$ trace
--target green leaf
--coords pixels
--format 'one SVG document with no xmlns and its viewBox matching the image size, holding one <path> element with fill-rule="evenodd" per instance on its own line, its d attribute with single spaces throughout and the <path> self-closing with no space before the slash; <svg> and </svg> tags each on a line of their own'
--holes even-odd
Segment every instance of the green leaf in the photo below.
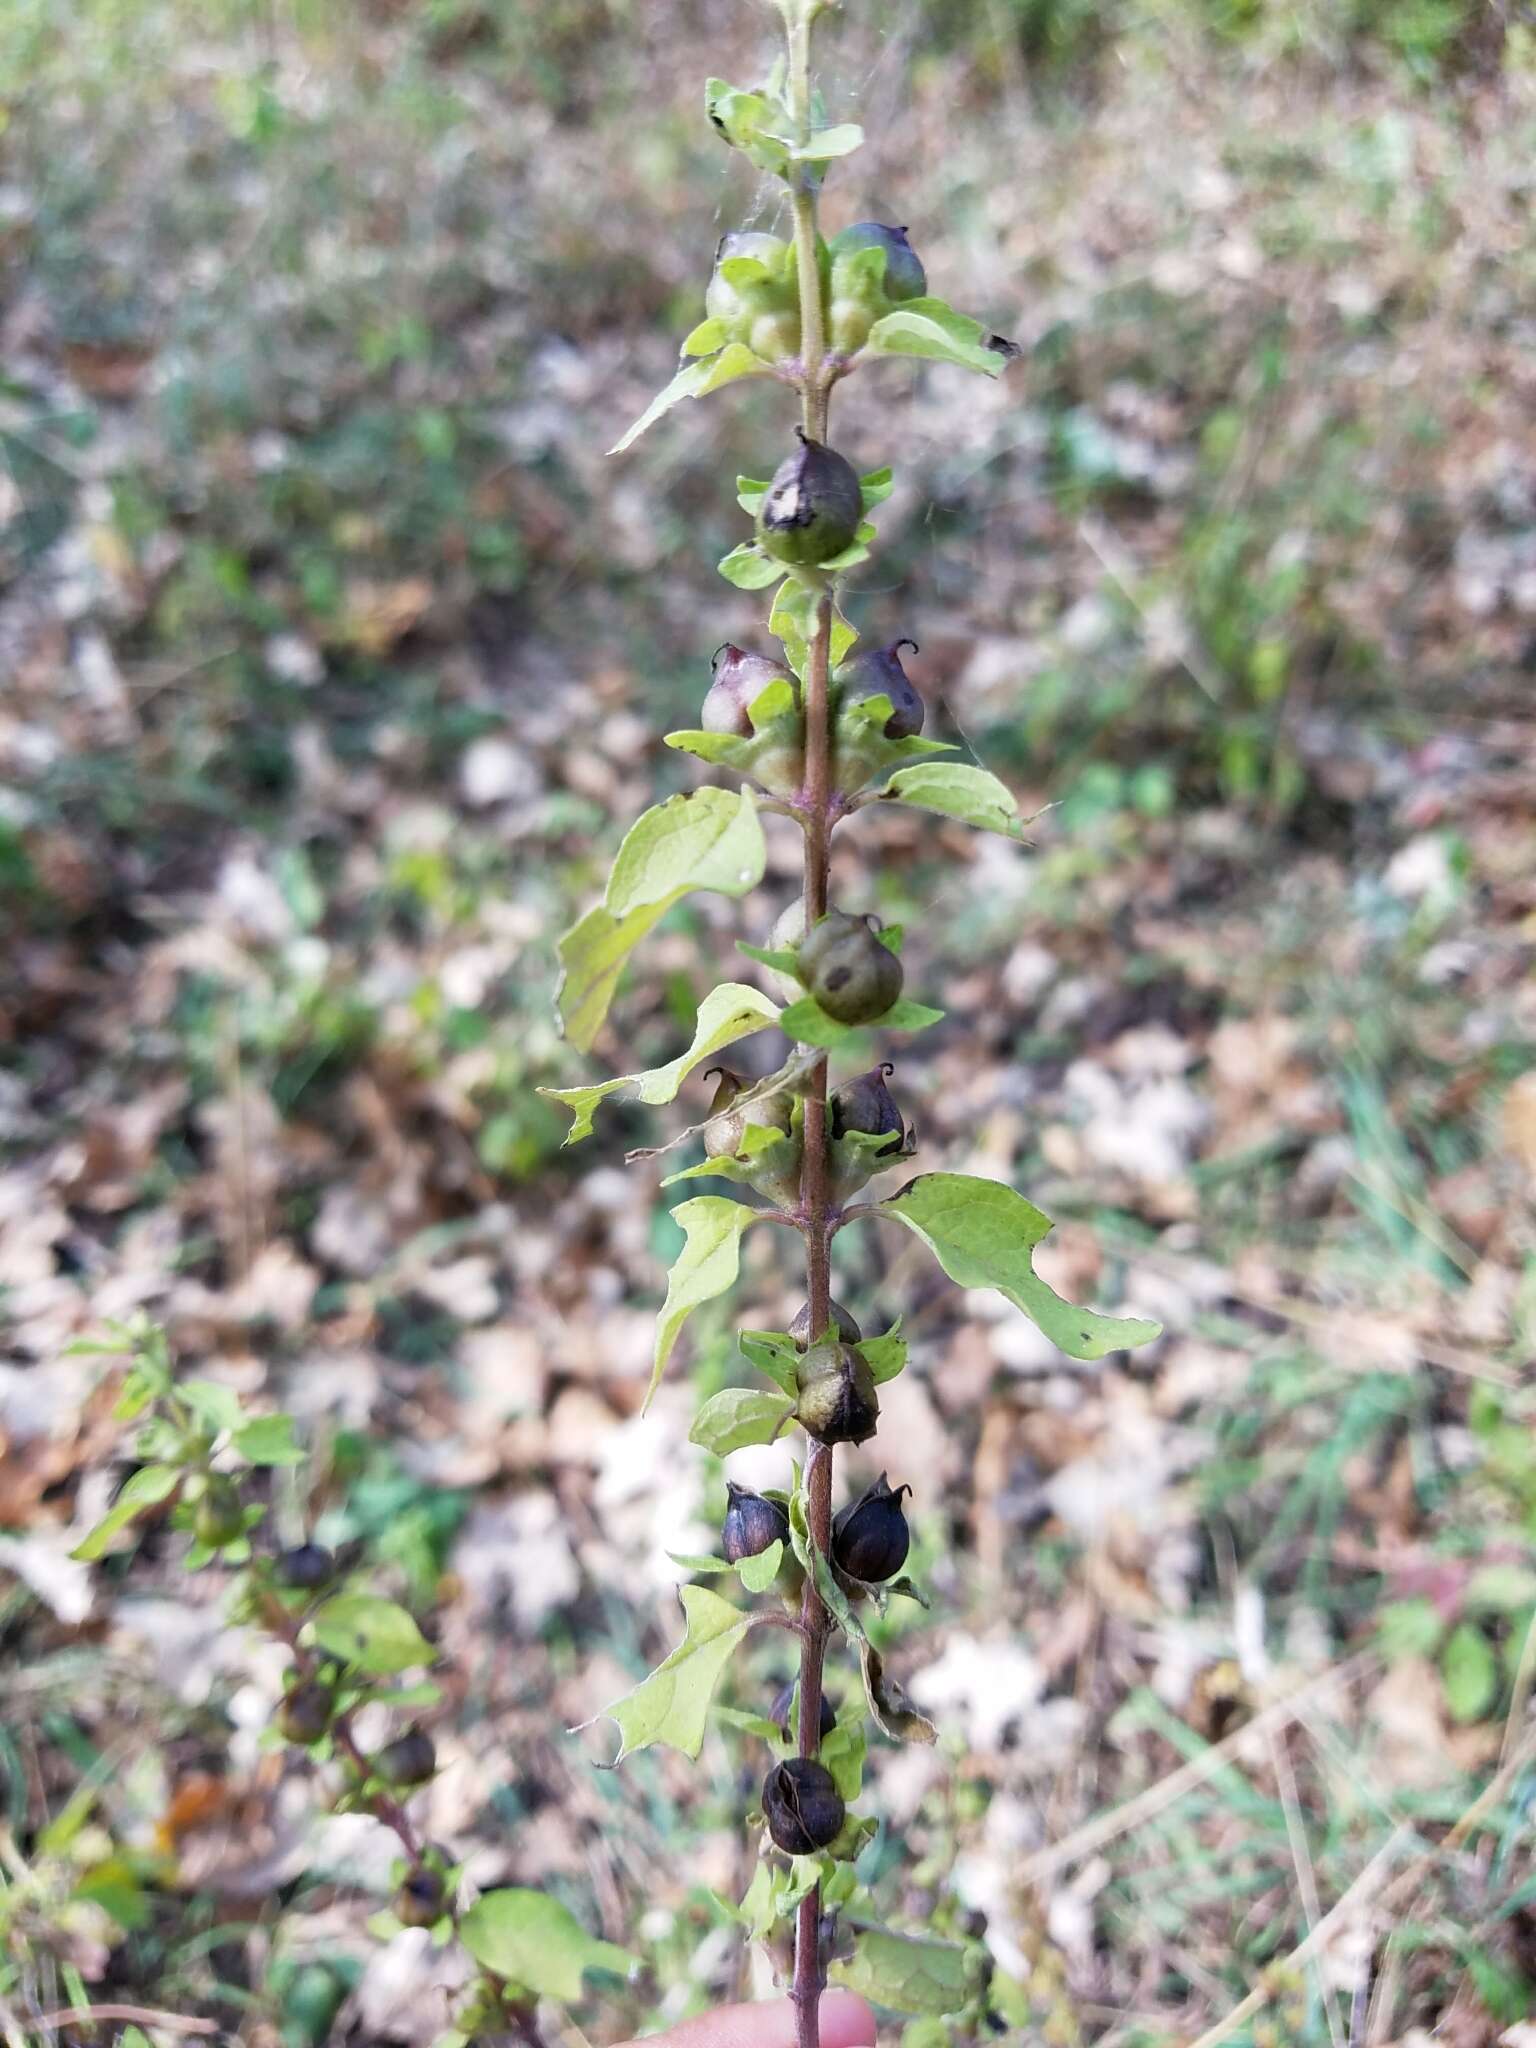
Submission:
<svg viewBox="0 0 1536 2048">
<path fill-rule="evenodd" d="M 1452 1631 L 1441 1654 L 1441 1670 L 1448 1712 L 1459 1722 L 1468 1723 L 1482 1719 L 1493 1707 L 1499 1691 L 1499 1669 L 1493 1646 L 1481 1628 L 1471 1621 L 1463 1621 Z"/>
<path fill-rule="evenodd" d="M 788 1332 L 742 1331 L 738 1337 L 739 1348 L 748 1362 L 773 1380 L 792 1401 L 797 1398 L 797 1371 L 800 1352 Z"/>
<path fill-rule="evenodd" d="M 179 1389 L 180 1396 L 204 1424 L 216 1433 L 234 1429 L 243 1418 L 239 1397 L 233 1388 L 221 1383 L 200 1379 L 191 1379 L 183 1382 Z"/>
<path fill-rule="evenodd" d="M 798 1043 L 835 1050 L 863 1030 L 885 1030 L 919 1031 L 939 1021 L 945 1012 L 902 997 L 880 1016 L 863 1025 L 846 1025 L 828 1016 L 812 996 L 807 995 L 786 1008 L 779 1019 L 780 1028 Z"/>
<path fill-rule="evenodd" d="M 1016 1191 L 996 1181 L 945 1173 L 919 1175 L 899 1193 L 868 1212 L 900 1222 L 926 1243 L 948 1276 L 962 1287 L 989 1287 L 1001 1293 L 1029 1316 L 1049 1339 L 1070 1356 L 1091 1361 L 1150 1341 L 1160 1334 L 1161 1325 L 1144 1319 L 1107 1317 L 1065 1302 L 1032 1270 L 1031 1253 L 1053 1227 L 1050 1220 Z"/>
<path fill-rule="evenodd" d="M 682 400 L 707 395 L 726 384 L 746 376 L 769 374 L 772 366 L 740 342 L 732 342 L 720 352 L 685 364 L 609 451 L 611 455 L 624 452 L 657 420 Z"/>
<path fill-rule="evenodd" d="M 900 1684 L 886 1673 L 880 1653 L 866 1640 L 860 1644 L 861 1671 L 870 1714 L 883 1735 L 893 1741 L 928 1745 L 937 1742 L 937 1731 L 933 1723 L 915 1707 Z"/>
<path fill-rule="evenodd" d="M 824 162 L 850 154 L 862 145 L 864 138 L 863 129 L 858 124 L 846 123 L 813 132 L 804 146 L 791 148 L 788 153 L 792 161 Z"/>
<path fill-rule="evenodd" d="M 1000 779 L 980 767 L 948 762 L 925 762 L 897 770 L 880 793 L 880 801 L 899 801 L 1013 838 L 1022 838 L 1024 823 L 1011 793 Z"/>
<path fill-rule="evenodd" d="M 983 1989 L 991 1970 L 985 1951 L 929 1937 L 903 1936 L 881 1928 L 851 1923 L 857 1929 L 852 1957 L 832 1964 L 829 1974 L 832 1980 L 876 2003 L 901 2013 L 942 2015 L 959 2011 Z"/>
<path fill-rule="evenodd" d="M 771 480 L 754 479 L 739 475 L 736 479 L 737 503 L 750 516 L 754 517 L 761 502 L 771 487 Z"/>
<path fill-rule="evenodd" d="M 679 1591 L 687 1625 L 684 1640 L 637 1688 L 602 1710 L 619 1727 L 621 1742 L 615 1765 L 634 1752 L 659 1742 L 695 1759 L 699 1756 L 711 1699 L 729 1658 L 749 1627 L 751 1618 L 704 1586 L 688 1586 Z"/>
<path fill-rule="evenodd" d="M 1525 1612 L 1536 1599 L 1536 1571 L 1512 1561 L 1485 1565 L 1473 1574 L 1466 1588 L 1465 1605 L 1469 1611 L 1487 1611 L 1507 1615 Z"/>
<path fill-rule="evenodd" d="M 233 1449 L 251 1465 L 264 1467 L 289 1466 L 302 1463 L 305 1452 L 294 1436 L 294 1418 L 285 1412 L 255 1418 L 235 1429 L 232 1439 Z"/>
<path fill-rule="evenodd" d="M 862 475 L 860 479 L 862 508 L 866 513 L 890 497 L 894 487 L 893 469 L 888 465 Z M 880 253 L 883 259 L 884 253 L 882 249 Z"/>
<path fill-rule="evenodd" d="M 681 345 L 681 353 L 688 357 L 712 355 L 722 350 L 729 340 L 729 325 L 725 320 L 718 318 L 706 318 L 690 331 Z"/>
<path fill-rule="evenodd" d="M 458 1919 L 458 1934 L 468 1952 L 481 1966 L 537 1995 L 571 2003 L 582 1998 L 584 1973 L 592 1969 L 627 1977 L 634 1959 L 618 1946 L 590 1937 L 565 1907 L 546 1893 L 516 1887 L 486 1892 Z"/>
<path fill-rule="evenodd" d="M 709 78 L 705 86 L 705 106 L 708 119 L 725 141 L 746 155 L 757 168 L 773 175 L 784 176 L 790 159 L 793 124 L 788 110 L 781 102 L 760 93 L 744 91 L 719 78 Z"/>
<path fill-rule="evenodd" d="M 591 1134 L 594 1108 L 608 1096 L 623 1095 L 653 1106 L 673 1101 L 685 1077 L 718 1050 L 778 1022 L 779 1007 L 761 992 L 745 984 L 726 983 L 709 992 L 697 1012 L 693 1039 L 686 1050 L 663 1066 L 585 1086 L 565 1089 L 539 1088 L 538 1093 L 570 1109 L 574 1120 L 564 1143 L 571 1145 Z"/>
<path fill-rule="evenodd" d="M 329 1598 L 314 1616 L 307 1629 L 319 1646 L 342 1661 L 370 1675 L 388 1675 L 436 1661 L 438 1652 L 422 1635 L 413 1617 L 399 1604 L 375 1595 L 346 1593 Z"/>
<path fill-rule="evenodd" d="M 95 1525 L 71 1554 L 74 1559 L 88 1563 L 99 1560 L 118 1533 L 147 1508 L 164 1501 L 178 1488 L 185 1474 L 177 1466 L 156 1464 L 143 1467 L 130 1476 L 108 1514 Z"/>
<path fill-rule="evenodd" d="M 771 949 L 758 947 L 738 938 L 736 942 L 737 949 L 753 960 L 783 974 L 793 976 L 797 969 L 797 955 L 793 949 Z"/>
<path fill-rule="evenodd" d="M 818 1758 L 832 1775 L 846 1804 L 851 1805 L 861 1796 L 863 1772 L 867 1751 L 867 1741 L 861 1717 L 841 1720 L 822 1741 L 818 1753 Z M 798 1687 L 793 1710 L 798 1716 Z"/>
<path fill-rule="evenodd" d="M 727 1291 L 735 1282 L 739 1267 L 740 1237 L 761 1213 L 724 1197 L 702 1196 L 679 1205 L 672 1214 L 685 1233 L 686 1242 L 670 1272 L 666 1299 L 657 1325 L 653 1369 L 643 1405 L 648 1407 L 685 1320 L 697 1307 Z"/>
<path fill-rule="evenodd" d="M 832 1573 L 829 1561 L 811 1540 L 803 1488 L 798 1484 L 788 1507 L 792 1547 L 803 1569 L 812 1575 L 821 1599 L 851 1642 L 864 1643 L 865 1635 L 852 1604 Z"/>
<path fill-rule="evenodd" d="M 715 1395 L 700 1409 L 689 1432 L 689 1440 L 719 1458 L 750 1445 L 771 1443 L 778 1435 L 793 1410 L 794 1403 L 787 1403 L 781 1394 L 772 1394 L 756 1389 L 728 1388 Z"/>
<path fill-rule="evenodd" d="M 1434 1603 L 1425 1596 L 1414 1597 L 1388 1603 L 1380 1609 L 1377 1619 L 1377 1633 L 1381 1654 L 1390 1661 L 1411 1657 L 1431 1656 L 1445 1637 L 1446 1625 Z"/>
<path fill-rule="evenodd" d="M 746 1590 L 754 1594 L 762 1594 L 773 1584 L 783 1558 L 784 1545 L 781 1539 L 776 1539 L 764 1551 L 740 1560 L 736 1567 L 740 1580 Z"/>
<path fill-rule="evenodd" d="M 816 612 L 824 592 L 819 587 L 788 575 L 779 589 L 768 621 L 769 629 L 783 644 L 791 665 L 803 679 L 809 666 L 809 648 L 815 634 Z M 830 662 L 834 669 L 842 662 L 859 637 L 834 601 L 830 647 Z"/>
<path fill-rule="evenodd" d="M 581 919 L 560 941 L 558 951 L 563 972 L 558 1001 L 566 1034 L 581 1051 L 589 1050 L 606 1015 L 619 974 L 630 952 L 680 896 L 697 889 L 739 897 L 762 879 L 767 856 L 760 822 L 751 792 L 707 789 L 673 797 L 644 813 L 624 836 L 601 904 Z"/>
<path fill-rule="evenodd" d="M 743 542 L 734 547 L 717 565 L 719 574 L 736 587 L 746 590 L 764 589 L 786 577 L 785 567 L 770 557 L 754 542 Z"/>
<path fill-rule="evenodd" d="M 944 301 L 932 296 L 910 300 L 878 319 L 871 328 L 865 347 L 873 354 L 910 356 L 943 361 L 997 377 L 1017 350 L 988 334 L 982 324 L 957 312 Z"/>
<path fill-rule="evenodd" d="M 877 1386 L 898 1375 L 907 1364 L 908 1344 L 899 1334 L 901 1324 L 899 1320 L 891 1329 L 879 1337 L 862 1339 L 857 1348 L 871 1370 L 872 1376 Z"/>
</svg>

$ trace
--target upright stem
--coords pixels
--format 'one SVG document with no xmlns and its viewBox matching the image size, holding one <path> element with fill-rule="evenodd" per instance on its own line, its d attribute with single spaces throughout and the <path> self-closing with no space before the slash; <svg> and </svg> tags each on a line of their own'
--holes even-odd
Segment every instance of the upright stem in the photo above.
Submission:
<svg viewBox="0 0 1536 2048">
<path fill-rule="evenodd" d="M 804 832 L 804 910 L 806 931 L 827 912 L 831 829 L 831 767 L 829 686 L 832 598 L 830 587 L 820 594 L 804 684 L 805 776 L 801 813 Z M 808 1076 L 804 1099 L 800 1208 L 806 1252 L 810 1342 L 819 1340 L 830 1327 L 830 1207 L 827 1128 L 827 1060 L 823 1057 Z M 816 182 L 808 166 L 802 168 L 793 192 L 794 234 L 800 299 L 802 427 L 808 439 L 826 441 L 829 392 L 823 373 L 825 341 L 819 261 Z M 824 1658 L 832 1622 L 809 1573 L 803 1595 L 797 1748 L 804 1759 L 819 1753 Z M 820 1953 L 820 1889 L 803 1899 L 797 1910 L 792 1996 L 795 2008 L 797 2048 L 819 2048 L 819 2003 L 824 1981 Z M 818 0 L 797 0 L 789 14 L 789 98 L 797 135 L 802 143 L 811 131 L 810 32 Z M 830 1551 L 833 1458 L 830 1446 L 812 1442 L 805 1477 L 810 1542 L 818 1553 Z"/>
</svg>

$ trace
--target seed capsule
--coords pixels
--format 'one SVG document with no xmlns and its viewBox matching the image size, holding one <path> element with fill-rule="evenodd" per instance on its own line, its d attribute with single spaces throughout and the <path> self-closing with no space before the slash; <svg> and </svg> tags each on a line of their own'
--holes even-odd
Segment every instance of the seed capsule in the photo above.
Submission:
<svg viewBox="0 0 1536 2048">
<path fill-rule="evenodd" d="M 880 1408 L 871 1369 L 855 1347 L 825 1339 L 808 1350 L 800 1360 L 797 1372 L 798 1403 L 795 1417 L 809 1434 L 823 1443 L 862 1442 L 875 1432 Z"/>
<path fill-rule="evenodd" d="M 701 706 L 700 719 L 702 730 L 748 738 L 754 732 L 749 708 L 773 681 L 784 680 L 799 694 L 794 672 L 784 663 L 726 642 L 717 650 L 712 662 L 713 680 Z"/>
<path fill-rule="evenodd" d="M 436 1768 L 435 1748 L 429 1736 L 418 1727 L 407 1731 L 387 1744 L 374 1759 L 374 1768 L 386 1782 L 401 1787 L 413 1787 L 424 1783 L 431 1778 Z"/>
<path fill-rule="evenodd" d="M 439 1873 L 425 1866 L 416 1866 L 404 1879 L 394 1899 L 394 1916 L 406 1926 L 415 1927 L 431 1926 L 440 1918 L 444 1907 L 445 1888 L 443 1879 Z"/>
<path fill-rule="evenodd" d="M 928 287 L 923 265 L 909 242 L 906 228 L 869 221 L 851 224 L 836 235 L 830 245 L 832 264 L 832 289 L 835 298 L 845 288 L 840 277 L 840 271 L 846 273 L 846 265 L 840 265 L 838 259 L 852 255 L 863 249 L 878 246 L 887 252 L 882 292 L 885 300 L 898 303 L 924 295 Z"/>
<path fill-rule="evenodd" d="M 849 1312 L 833 1299 L 830 1303 L 832 1327 L 838 1339 L 845 1344 L 853 1345 L 859 1343 L 862 1333 L 859 1325 Z M 802 1350 L 808 1347 L 810 1340 L 810 1306 L 807 1301 L 798 1312 L 790 1324 L 788 1334 Z"/>
<path fill-rule="evenodd" d="M 763 1784 L 762 1805 L 770 1835 L 777 1846 L 792 1855 L 810 1854 L 833 1843 L 844 1827 L 846 1808 L 831 1773 L 816 1761 L 794 1757 L 771 1768 Z"/>
<path fill-rule="evenodd" d="M 703 1140 L 706 1155 L 712 1158 L 733 1156 L 741 1150 L 748 1125 L 760 1125 L 785 1134 L 791 1132 L 793 1103 L 789 1096 L 781 1092 L 762 1097 L 739 1110 L 732 1107 L 736 1099 L 749 1088 L 741 1076 L 721 1066 L 708 1071 L 721 1077 L 710 1106 L 710 1119 L 704 1127 Z"/>
<path fill-rule="evenodd" d="M 770 360 L 779 360 L 799 352 L 800 330 L 796 288 L 787 268 L 789 245 L 776 235 L 754 231 L 733 231 L 723 236 L 716 252 L 715 267 L 705 294 L 706 315 L 725 322 L 729 339 L 745 343 Z M 723 266 L 739 259 L 750 259 L 762 265 L 770 275 L 737 282 L 723 275 Z"/>
<path fill-rule="evenodd" d="M 790 1531 L 787 1513 L 781 1504 L 727 1480 L 728 1506 L 722 1526 L 721 1538 L 724 1555 L 731 1564 L 767 1551 L 775 1541 L 781 1541 L 788 1551 L 790 1543 Z"/>
<path fill-rule="evenodd" d="M 899 998 L 904 978 L 899 958 L 880 941 L 867 919 L 833 911 L 817 921 L 797 951 L 797 966 L 805 986 L 828 1015 L 845 1024 L 868 1023 L 884 1014 Z"/>
<path fill-rule="evenodd" d="M 890 1142 L 881 1148 L 878 1157 L 899 1153 L 906 1139 L 906 1126 L 901 1112 L 886 1083 L 886 1076 L 895 1070 L 887 1061 L 840 1084 L 833 1092 L 830 1103 L 830 1126 L 834 1142 L 851 1131 L 874 1135 L 890 1134 Z"/>
<path fill-rule="evenodd" d="M 277 1713 L 277 1727 L 288 1741 L 307 1746 L 319 1741 L 329 1729 L 335 1705 L 334 1696 L 329 1687 L 315 1680 L 300 1680 L 285 1695 Z"/>
<path fill-rule="evenodd" d="M 792 1682 L 780 1690 L 773 1702 L 768 1718 L 778 1726 L 786 1741 L 793 1740 L 795 1731 L 791 1723 L 791 1711 L 795 1701 L 796 1685 Z M 821 1699 L 818 1732 L 819 1740 L 825 1740 L 836 1728 L 836 1715 L 824 1692 Z"/>
<path fill-rule="evenodd" d="M 193 1532 L 198 1542 L 214 1549 L 231 1542 L 243 1532 L 244 1515 L 238 1490 L 229 1479 L 220 1475 L 212 1475 L 196 1505 L 193 1521 Z"/>
<path fill-rule="evenodd" d="M 881 1583 L 893 1577 L 906 1561 L 911 1537 L 901 1503 L 902 1495 L 912 1490 L 905 1484 L 892 1491 L 883 1472 L 876 1483 L 837 1516 L 833 1524 L 832 1555 L 834 1563 L 850 1577 L 870 1583 Z"/>
<path fill-rule="evenodd" d="M 893 709 L 882 729 L 885 737 L 894 740 L 915 736 L 922 731 L 926 712 L 925 702 L 905 672 L 899 656 L 902 648 L 918 649 L 916 641 L 903 637 L 882 648 L 864 650 L 838 670 L 834 682 L 839 709 L 878 695 L 888 696 Z"/>
<path fill-rule="evenodd" d="M 758 539 L 767 552 L 780 560 L 800 567 L 818 564 L 838 555 L 854 540 L 862 515 L 862 496 L 858 475 L 842 455 L 802 434 L 800 447 L 781 464 L 759 506 L 756 522 Z"/>
<path fill-rule="evenodd" d="M 335 1561 L 329 1550 L 310 1541 L 285 1550 L 277 1556 L 275 1568 L 279 1581 L 292 1590 L 313 1591 L 326 1584 L 334 1573 Z"/>
</svg>

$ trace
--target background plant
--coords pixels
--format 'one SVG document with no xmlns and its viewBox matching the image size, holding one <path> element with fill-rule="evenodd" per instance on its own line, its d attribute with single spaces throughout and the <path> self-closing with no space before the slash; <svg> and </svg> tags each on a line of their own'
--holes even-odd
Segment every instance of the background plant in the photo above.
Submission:
<svg viewBox="0 0 1536 2048">
<path fill-rule="evenodd" d="M 251 1415 L 228 1386 L 204 1378 L 176 1377 L 163 1331 L 141 1320 L 74 1347 L 77 1355 L 127 1356 L 113 1417 L 137 1425 L 134 1448 L 138 1460 L 111 1508 L 73 1553 L 81 1562 L 96 1563 L 134 1523 L 151 1514 L 188 1539 L 181 1561 L 188 1573 L 216 1564 L 234 1573 L 226 1608 L 231 1625 L 263 1632 L 285 1647 L 291 1658 L 265 1742 L 303 1752 L 315 1767 L 332 1812 L 369 1814 L 398 1839 L 392 1903 L 371 1917 L 370 1930 L 386 1941 L 407 1927 L 430 1929 L 434 1944 L 459 1941 L 479 1969 L 435 2048 L 464 2048 L 475 2040 L 512 2037 L 539 2048 L 538 1999 L 580 1999 L 587 1970 L 624 1975 L 632 1960 L 618 1947 L 590 1938 L 560 1902 L 528 1888 L 493 1888 L 461 1902 L 462 1871 L 441 1847 L 424 1838 L 410 1801 L 438 1769 L 433 1738 L 414 1717 L 365 1750 L 356 1717 L 370 1708 L 411 1715 L 440 1706 L 443 1693 L 425 1673 L 438 1654 L 406 1606 L 371 1589 L 367 1574 L 307 1535 L 278 1549 L 257 1548 L 271 1512 L 256 1483 L 275 1471 L 296 1476 L 305 1459 L 290 1414 Z M 322 1972 L 293 1980 L 283 2001 L 299 2038 L 327 2038 L 346 1986 Z M 109 1862 L 86 1871 L 64 1890 L 63 1901 L 114 1898 Z M 132 1912 L 137 1886 L 157 1876 L 154 1858 L 121 1868 L 115 1887 L 118 1913 Z M 24 1939 L 39 1905 L 31 1882 L 8 1902 L 9 1932 Z M 72 1827 L 55 1827 L 44 1851 L 59 1856 L 89 1815 L 90 1802 L 79 1801 Z M 87 2021 L 94 2011 L 77 1977 L 69 1988 Z"/>
</svg>

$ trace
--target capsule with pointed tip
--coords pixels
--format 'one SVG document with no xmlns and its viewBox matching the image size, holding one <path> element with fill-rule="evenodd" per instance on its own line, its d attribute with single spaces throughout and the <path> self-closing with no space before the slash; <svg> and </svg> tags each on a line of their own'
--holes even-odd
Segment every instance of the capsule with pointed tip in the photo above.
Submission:
<svg viewBox="0 0 1536 2048">
<path fill-rule="evenodd" d="M 408 1928 L 433 1926 L 443 1913 L 445 1897 L 444 1880 L 438 1872 L 425 1865 L 418 1865 L 407 1874 L 396 1894 L 393 1910 L 397 1919 Z"/>
<path fill-rule="evenodd" d="M 879 1407 L 872 1371 L 856 1347 L 825 1338 L 807 1350 L 798 1363 L 796 1418 L 807 1433 L 826 1445 L 844 1442 L 861 1443 L 874 1433 L 878 1423 Z"/>
<path fill-rule="evenodd" d="M 713 679 L 701 706 L 700 721 L 702 730 L 739 737 L 749 737 L 755 732 L 750 715 L 752 703 L 775 681 L 786 681 L 798 699 L 798 685 L 793 671 L 785 663 L 726 642 L 719 647 L 711 661 Z"/>
<path fill-rule="evenodd" d="M 318 1742 L 329 1729 L 335 1709 L 335 1697 L 331 1689 L 320 1681 L 300 1679 L 286 1692 L 277 1712 L 278 1731 L 289 1741 L 306 1747 Z"/>
<path fill-rule="evenodd" d="M 881 695 L 890 699 L 892 709 L 881 730 L 887 739 L 897 740 L 921 734 L 927 709 L 921 696 L 906 674 L 899 655 L 903 647 L 918 651 L 918 643 L 905 636 L 884 647 L 864 650 L 839 668 L 834 679 L 834 692 L 839 712 L 859 702 Z"/>
<path fill-rule="evenodd" d="M 800 353 L 800 318 L 790 245 L 778 236 L 758 231 L 732 231 L 723 236 L 716 252 L 715 267 L 705 294 L 706 316 L 723 322 L 728 340 L 749 346 L 766 360 L 778 362 Z M 760 271 L 731 275 L 727 269 L 744 259 L 762 267 Z"/>
<path fill-rule="evenodd" d="M 759 505 L 756 517 L 757 539 L 768 554 L 793 566 L 806 567 L 823 563 L 842 553 L 854 541 L 862 516 L 862 494 L 858 474 L 840 453 L 800 433 L 800 447 L 780 465 Z"/>
<path fill-rule="evenodd" d="M 284 1586 L 294 1591 L 314 1591 L 327 1584 L 335 1571 L 335 1560 L 329 1550 L 312 1542 L 306 1542 L 281 1551 L 275 1562 L 276 1575 Z"/>
<path fill-rule="evenodd" d="M 844 1802 L 830 1771 L 816 1761 L 795 1757 L 772 1766 L 765 1779 L 762 1794 L 763 1811 L 770 1835 L 777 1846 L 791 1855 L 808 1855 L 830 1845 L 842 1831 L 847 1816 Z"/>
<path fill-rule="evenodd" d="M 728 1562 L 734 1564 L 767 1551 L 775 1541 L 783 1542 L 787 1552 L 790 1545 L 790 1529 L 786 1511 L 782 1504 L 727 1480 L 728 1505 L 721 1532 L 722 1549 Z"/>
<path fill-rule="evenodd" d="M 877 1481 L 834 1519 L 832 1539 L 832 1562 L 849 1577 L 868 1583 L 882 1583 L 898 1573 L 907 1559 L 911 1536 L 901 1504 L 902 1496 L 912 1490 L 906 1484 L 892 1490 L 883 1472 Z"/>
<path fill-rule="evenodd" d="M 861 1338 L 861 1329 L 855 1318 L 839 1303 L 832 1299 L 830 1303 L 832 1329 L 840 1341 L 846 1344 L 857 1344 Z M 810 1305 L 807 1301 L 797 1313 L 790 1324 L 788 1333 L 799 1348 L 803 1350 L 809 1346 L 811 1336 L 810 1320 Z"/>
<path fill-rule="evenodd" d="M 412 1728 L 392 1740 L 374 1758 L 374 1769 L 387 1783 L 404 1788 L 413 1787 L 426 1783 L 433 1775 L 436 1768 L 435 1746 L 429 1736 L 419 1728 Z"/>
<path fill-rule="evenodd" d="M 797 950 L 797 968 L 805 986 L 828 1016 L 849 1025 L 871 1022 L 885 1013 L 900 997 L 904 975 L 898 956 L 882 943 L 868 919 L 833 911 L 818 920 Z"/>
<path fill-rule="evenodd" d="M 879 1157 L 900 1153 L 906 1137 L 905 1120 L 885 1080 L 895 1069 L 890 1062 L 884 1062 L 838 1085 L 832 1094 L 829 1106 L 831 1133 L 835 1142 L 851 1131 L 876 1136 L 889 1134 L 889 1143 L 880 1148 Z"/>
<path fill-rule="evenodd" d="M 830 242 L 833 297 L 839 296 L 839 287 L 847 278 L 849 266 L 846 259 L 867 248 L 878 247 L 884 250 L 886 259 L 881 289 L 885 300 L 897 304 L 927 294 L 927 281 L 924 267 L 909 241 L 907 228 L 870 221 L 851 223 L 840 231 Z"/>
</svg>

